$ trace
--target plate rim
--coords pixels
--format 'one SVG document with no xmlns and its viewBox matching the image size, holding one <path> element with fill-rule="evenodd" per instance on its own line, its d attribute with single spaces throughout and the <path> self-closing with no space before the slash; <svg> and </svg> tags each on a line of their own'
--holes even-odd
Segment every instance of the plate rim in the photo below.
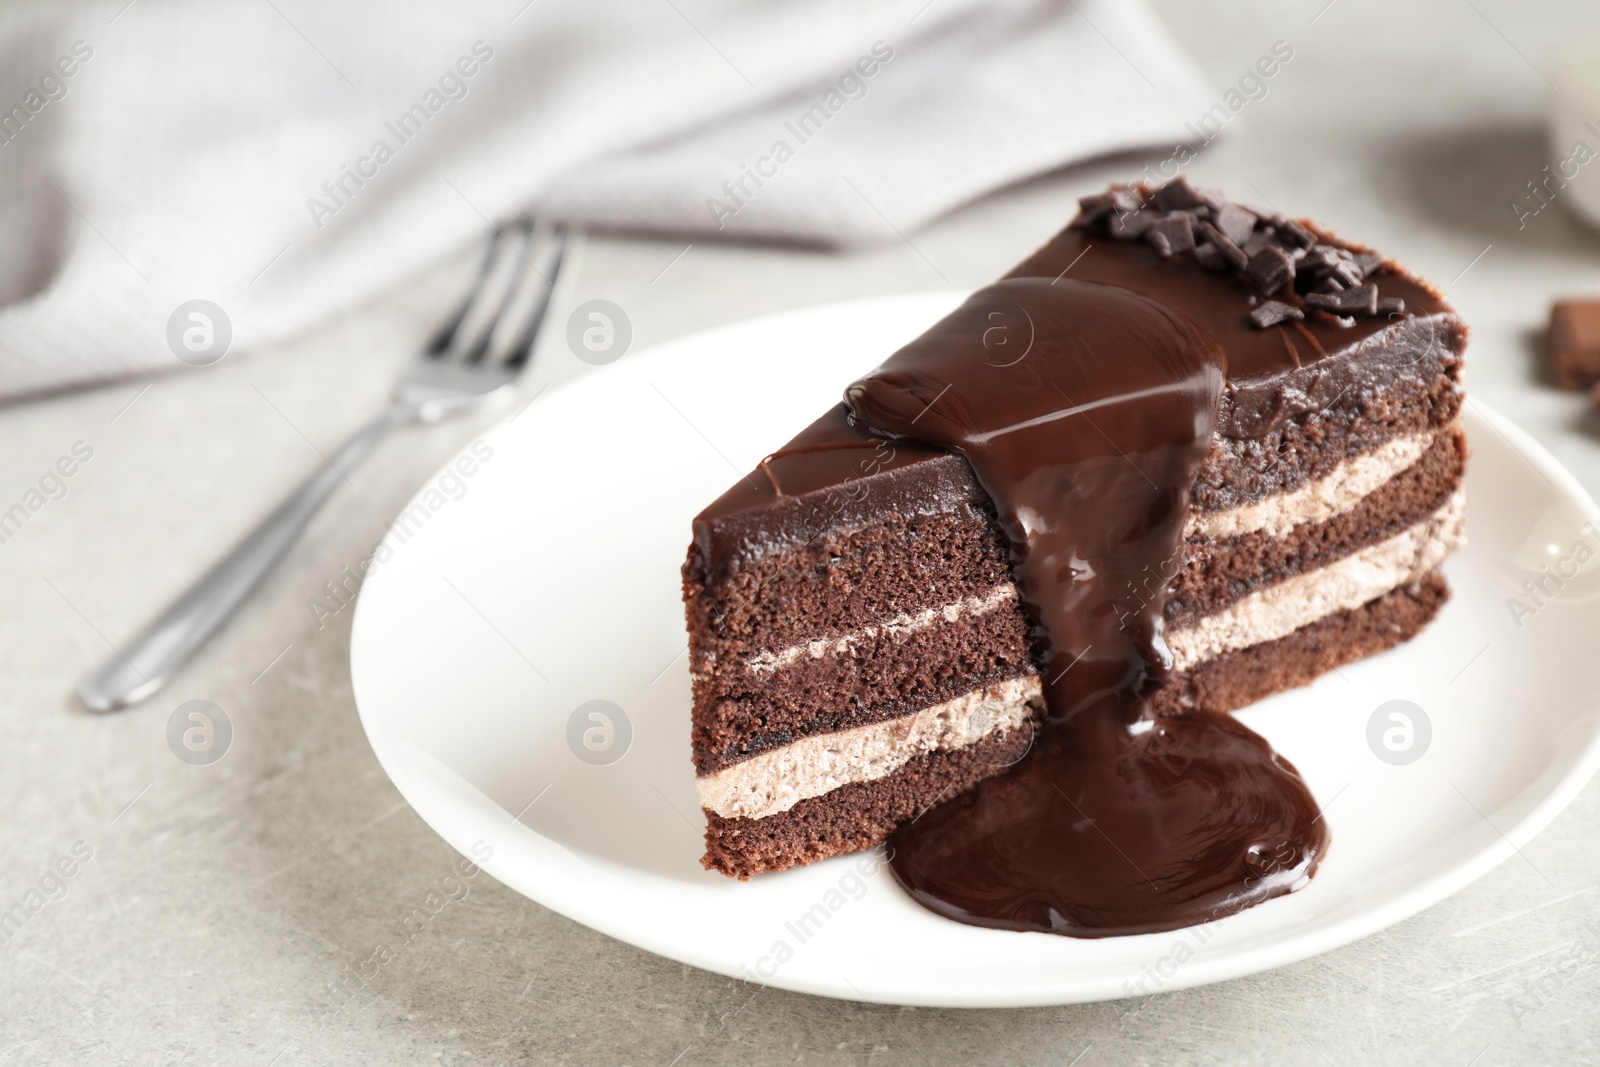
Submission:
<svg viewBox="0 0 1600 1067">
<path fill-rule="evenodd" d="M 1248 976 L 1306 960 L 1363 939 L 1418 914 L 1470 885 L 1515 855 L 1565 810 L 1600 769 L 1600 729 L 1596 729 L 1570 767 L 1527 813 L 1472 854 L 1381 903 L 1297 936 L 1251 945 L 1219 959 L 1199 954 L 1159 987 L 1165 993 Z M 1010 989 L 989 994 L 967 986 L 958 993 L 917 989 L 909 995 L 843 981 L 835 984 L 783 972 L 769 980 L 759 980 L 718 955 L 646 930 L 618 931 L 601 906 L 586 907 L 580 886 L 564 891 L 559 879 L 535 891 L 512 875 L 496 877 L 508 888 L 582 925 L 657 955 L 729 977 L 801 993 L 857 1002 L 948 1008 L 1038 1007 L 1112 1000 L 1148 995 L 1136 990 L 1091 988 L 1081 979 L 1063 979 L 1058 987 L 1037 986 L 1031 993 Z M 455 813 L 426 802 L 420 807 L 414 794 L 425 791 L 405 762 L 394 753 L 369 701 L 362 700 L 359 659 L 366 642 L 357 637 L 367 627 L 368 584 L 363 582 L 352 621 L 350 664 L 353 694 L 362 728 L 381 767 L 416 814 L 455 850 L 478 863 L 457 828 Z M 954 304 L 971 290 L 921 290 L 817 304 L 739 320 L 671 339 L 642 351 L 617 367 L 671 357 L 725 333 L 781 328 L 785 320 L 842 314 L 891 305 Z M 1540 441 L 1491 406 L 1467 392 L 1462 409 L 1465 422 L 1479 421 L 1502 436 L 1518 456 L 1548 479 L 1559 496 L 1573 503 L 1589 520 L 1600 522 L 1600 507 L 1572 473 Z M 573 378 L 546 390 L 534 404 L 559 403 L 571 390 L 605 377 L 610 367 Z M 428 476 L 396 514 L 404 514 L 468 446 L 464 447 Z M 499 421 L 478 437 L 493 441 L 522 411 Z M 520 822 L 515 825 L 546 844 L 564 850 L 564 846 Z M 481 861 L 481 868 L 494 876 L 500 863 Z"/>
</svg>

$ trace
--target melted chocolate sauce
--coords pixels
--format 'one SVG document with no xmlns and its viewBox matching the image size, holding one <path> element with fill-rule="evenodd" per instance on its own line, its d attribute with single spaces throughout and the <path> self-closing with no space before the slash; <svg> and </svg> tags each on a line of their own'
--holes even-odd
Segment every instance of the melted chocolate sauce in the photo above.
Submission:
<svg viewBox="0 0 1600 1067">
<path fill-rule="evenodd" d="M 1318 808 L 1297 772 L 1259 737 L 1225 714 L 1154 718 L 1145 699 L 1172 666 L 1162 627 L 1166 583 L 1177 567 L 1192 484 L 1212 438 L 1228 368 L 1220 343 L 1185 315 L 1130 289 L 1087 282 L 1015 277 L 990 286 L 848 390 L 845 401 L 857 423 L 885 437 L 951 449 L 965 456 L 996 507 L 1035 640 L 1046 700 L 1046 726 L 1031 752 L 1008 772 L 904 825 L 890 839 L 892 870 L 912 895 L 931 910 L 974 925 L 1092 936 L 1154 932 L 1207 921 L 1295 889 L 1310 877 L 1328 841 Z"/>
</svg>

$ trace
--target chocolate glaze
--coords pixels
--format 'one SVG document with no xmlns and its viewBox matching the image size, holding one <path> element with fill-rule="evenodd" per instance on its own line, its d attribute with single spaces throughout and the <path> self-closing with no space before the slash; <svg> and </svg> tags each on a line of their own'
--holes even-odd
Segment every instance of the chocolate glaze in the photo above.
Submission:
<svg viewBox="0 0 1600 1067">
<path fill-rule="evenodd" d="M 1466 328 L 1430 285 L 1387 260 L 1373 277 L 1382 297 L 1404 299 L 1404 315 L 1356 320 L 1350 326 L 1320 312 L 1264 330 L 1251 326 L 1247 314 L 1258 300 L 1237 278 L 1206 273 L 1188 257 L 1161 258 L 1149 246 L 1067 229 L 1036 251 L 1007 277 L 1095 281 L 1153 296 L 1217 339 L 1229 353 L 1229 369 L 1215 421 L 1218 443 L 1244 451 L 1274 447 L 1273 436 L 1294 419 L 1414 379 L 1422 390 L 1442 377 L 1455 378 L 1466 341 Z M 901 490 L 874 476 L 896 471 L 906 498 L 982 504 L 945 451 L 901 441 L 888 444 L 847 419 L 843 407 L 833 409 L 702 512 L 695 521 L 695 548 L 704 566 L 713 570 L 810 540 L 822 532 L 897 506 Z M 1291 488 L 1266 477 L 1247 487 L 1197 486 L 1196 507 L 1220 510 Z M 1363 251 L 1306 222 L 1301 224 L 1325 243 Z M 860 499 L 869 480 L 875 483 L 872 501 Z M 1292 470 L 1280 464 L 1270 468 L 1269 474 Z"/>
<path fill-rule="evenodd" d="M 1146 699 L 1171 669 L 1163 628 L 1165 580 L 1177 563 L 1193 483 L 1216 429 L 1232 358 L 1185 300 L 1159 301 L 1120 285 L 1025 274 L 987 288 L 847 391 L 846 402 L 855 420 L 899 449 L 930 445 L 964 455 L 997 512 L 1033 633 L 1047 702 L 1047 726 L 1034 750 L 1011 771 L 901 827 L 890 840 L 895 875 L 920 902 L 944 915 L 978 925 L 1092 936 L 1160 931 L 1209 920 L 1296 888 L 1311 876 L 1328 840 L 1316 805 L 1298 774 L 1259 737 L 1226 716 L 1203 714 L 1157 720 Z M 816 465 L 858 456 L 865 448 L 816 447 L 821 439 L 796 452 Z M 1247 353 L 1250 371 L 1272 372 Z M 1129 589 L 1154 590 L 1148 597 L 1128 598 Z"/>
<path fill-rule="evenodd" d="M 1231 388 L 1237 407 L 1268 399 L 1272 393 L 1256 388 L 1285 373 L 1335 356 L 1391 325 L 1389 317 L 1362 318 L 1346 324 L 1334 316 L 1314 311 L 1304 322 L 1290 322 L 1267 329 L 1255 329 L 1247 320 L 1248 311 L 1260 301 L 1237 278 L 1204 272 L 1186 257 L 1162 258 L 1146 244 L 1110 240 L 1068 228 L 1021 263 L 1007 277 L 1066 277 L 1160 294 L 1160 300 L 1213 336 L 1226 340 Z M 1381 298 L 1402 298 L 1409 316 L 1435 314 L 1448 309 L 1433 287 L 1389 265 L 1373 277 Z M 1308 224 L 1304 224 L 1320 241 L 1343 248 L 1362 250 Z"/>
<path fill-rule="evenodd" d="M 1229 359 L 1228 380 L 1219 409 L 1216 431 L 1223 439 L 1259 439 L 1287 419 L 1325 406 L 1334 398 L 1409 367 L 1432 366 L 1430 356 L 1459 350 L 1464 340 L 1460 324 L 1431 285 L 1388 264 L 1373 277 L 1380 297 L 1403 299 L 1407 312 L 1400 316 L 1345 320 L 1315 311 L 1304 322 L 1289 322 L 1264 330 L 1249 325 L 1247 313 L 1260 299 L 1250 294 L 1238 278 L 1206 273 L 1184 258 L 1162 259 L 1146 245 L 1102 239 L 1068 228 L 1028 258 L 1006 277 L 1064 277 L 1122 287 L 1154 296 L 1224 344 Z M 1361 250 L 1306 223 L 1305 228 L 1331 246 Z"/>
</svg>

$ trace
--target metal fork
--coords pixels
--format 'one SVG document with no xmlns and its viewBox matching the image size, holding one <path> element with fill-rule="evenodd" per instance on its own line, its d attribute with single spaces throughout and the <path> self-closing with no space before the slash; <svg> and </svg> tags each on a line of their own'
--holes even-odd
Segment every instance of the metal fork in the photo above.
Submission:
<svg viewBox="0 0 1600 1067">
<path fill-rule="evenodd" d="M 536 226 L 532 216 L 522 216 L 507 226 L 495 226 L 466 297 L 401 376 L 390 406 L 357 431 L 322 469 L 308 477 L 263 523 L 206 573 L 130 643 L 83 677 L 76 692 L 90 710 L 109 711 L 135 703 L 157 692 L 196 651 L 225 626 L 286 553 L 330 494 L 391 430 L 408 423 L 429 423 L 478 409 L 507 394 L 527 362 L 544 319 L 566 248 L 565 231 Z"/>
</svg>

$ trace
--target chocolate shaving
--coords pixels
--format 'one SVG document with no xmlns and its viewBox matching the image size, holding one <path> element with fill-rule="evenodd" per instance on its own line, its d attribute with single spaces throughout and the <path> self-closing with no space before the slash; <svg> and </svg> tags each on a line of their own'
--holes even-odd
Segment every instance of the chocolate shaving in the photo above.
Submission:
<svg viewBox="0 0 1600 1067">
<path fill-rule="evenodd" d="M 1360 317 L 1404 315 L 1404 301 L 1380 296 L 1369 278 L 1384 275 L 1386 261 L 1379 254 L 1364 250 L 1357 252 L 1332 243 L 1321 243 L 1309 225 L 1276 214 L 1231 203 L 1215 190 L 1198 189 L 1181 176 L 1154 190 L 1145 185 L 1117 185 L 1103 193 L 1081 197 L 1073 228 L 1122 241 L 1144 240 L 1162 260 L 1191 253 L 1200 270 L 1221 275 L 1235 274 L 1243 284 L 1266 297 L 1283 295 L 1285 300 L 1267 300 L 1250 313 L 1250 320 L 1263 328 L 1285 322 L 1302 323 L 1307 311 L 1286 301 L 1300 293 L 1319 319 L 1350 327 Z"/>
<path fill-rule="evenodd" d="M 1169 254 L 1189 252 L 1195 250 L 1194 219 L 1188 214 L 1174 213 L 1151 223 L 1145 235 L 1146 239 L 1153 241 L 1156 235 L 1160 236 L 1170 248 Z"/>
<path fill-rule="evenodd" d="M 1378 298 L 1376 285 L 1369 283 L 1335 293 L 1308 293 L 1305 298 L 1307 305 L 1337 314 L 1370 317 L 1377 313 Z"/>
<path fill-rule="evenodd" d="M 1216 210 L 1213 221 L 1218 229 L 1234 243 L 1243 246 L 1251 240 L 1257 223 L 1256 216 L 1251 211 L 1236 204 L 1227 203 Z"/>
<path fill-rule="evenodd" d="M 1365 274 L 1360 266 L 1354 262 L 1353 258 L 1341 258 L 1331 268 L 1330 275 L 1337 278 L 1344 283 L 1343 287 L 1347 289 L 1358 286 L 1365 280 Z"/>
<path fill-rule="evenodd" d="M 1250 259 L 1245 271 L 1245 277 L 1262 294 L 1270 296 L 1293 283 L 1296 273 L 1295 262 L 1284 251 L 1274 246 L 1268 246 L 1255 253 Z"/>
<path fill-rule="evenodd" d="M 1377 314 L 1378 292 L 1376 285 L 1367 282 L 1339 294 L 1342 302 L 1341 311 L 1363 317 L 1372 317 Z"/>
<path fill-rule="evenodd" d="M 1271 246 L 1281 247 L 1278 242 L 1275 231 L 1271 226 L 1254 231 L 1241 245 L 1247 256 L 1253 256 L 1262 249 Z"/>
<path fill-rule="evenodd" d="M 1287 321 L 1298 321 L 1304 319 L 1304 314 L 1298 307 L 1278 301 L 1270 300 L 1263 303 L 1251 311 L 1248 316 L 1251 322 L 1256 328 L 1265 329 Z"/>
<path fill-rule="evenodd" d="M 1241 248 L 1209 222 L 1200 222 L 1198 229 L 1234 269 L 1242 271 L 1248 264 L 1249 258 Z"/>
<path fill-rule="evenodd" d="M 1360 285 L 1365 278 L 1362 268 L 1348 251 L 1326 245 L 1319 245 L 1305 252 L 1299 265 L 1299 280 L 1296 287 L 1302 292 L 1337 293 Z"/>
</svg>

